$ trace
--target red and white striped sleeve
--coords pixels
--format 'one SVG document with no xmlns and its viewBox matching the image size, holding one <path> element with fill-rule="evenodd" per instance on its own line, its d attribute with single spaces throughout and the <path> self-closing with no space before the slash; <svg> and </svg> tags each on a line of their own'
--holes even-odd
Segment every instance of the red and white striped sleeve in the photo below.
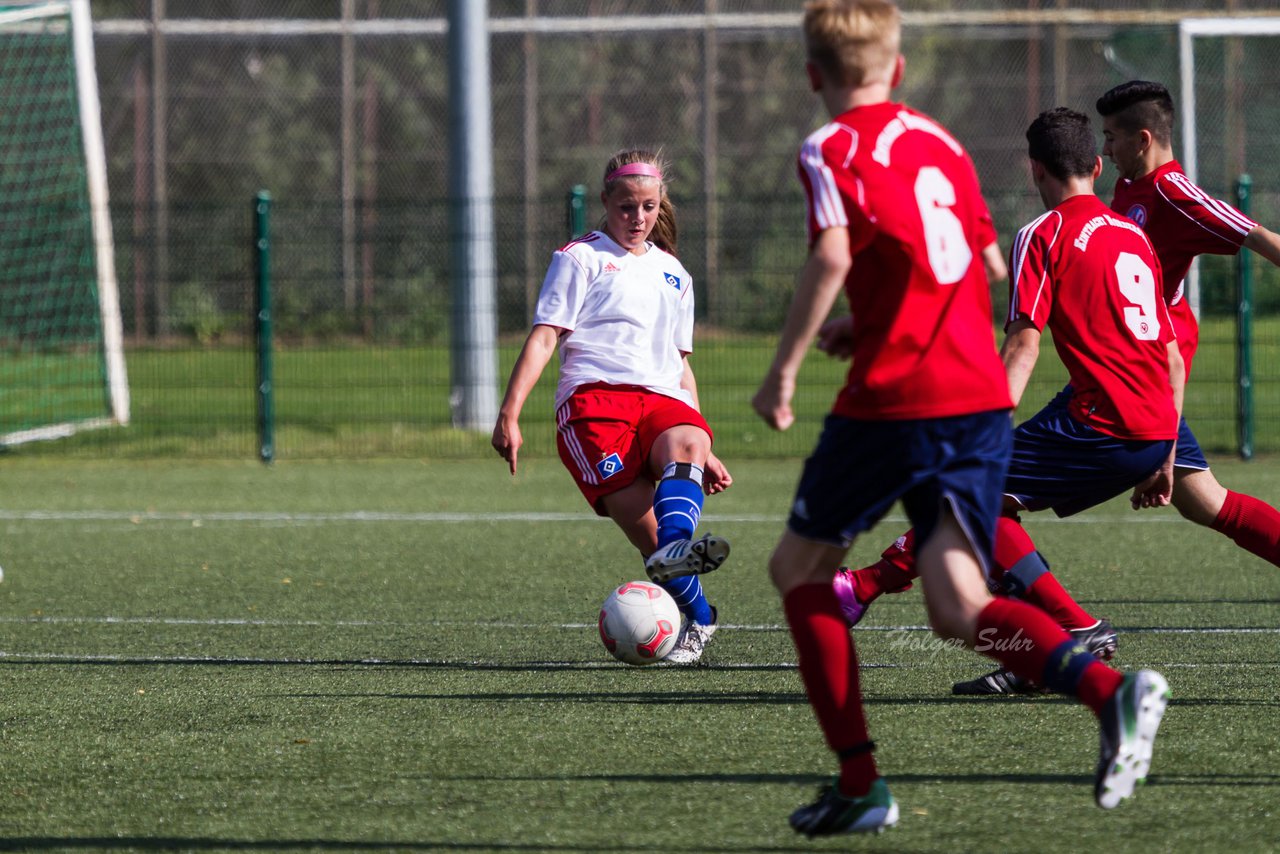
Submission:
<svg viewBox="0 0 1280 854">
<path fill-rule="evenodd" d="M 1256 222 L 1226 202 L 1216 199 L 1194 183 L 1183 172 L 1171 171 L 1159 177 L 1156 183 L 1157 199 L 1171 212 L 1169 219 L 1178 224 L 1179 242 L 1189 243 L 1196 254 L 1203 253 L 1230 255 L 1237 253 L 1251 230 L 1258 226 Z"/>
<path fill-rule="evenodd" d="M 843 164 L 847 166 L 857 145 L 857 133 L 846 126 L 833 123 L 825 126 L 807 137 L 802 144 L 798 159 L 797 171 L 806 196 L 807 208 L 807 234 L 811 245 L 824 229 L 850 226 L 849 213 L 833 167 L 827 161 L 828 142 L 833 141 L 839 147 L 848 151 Z M 861 196 L 862 184 L 857 181 L 857 191 Z"/>
<path fill-rule="evenodd" d="M 1025 318 L 1042 330 L 1049 318 L 1054 296 L 1051 270 L 1052 266 L 1051 253 L 1059 235 L 1063 222 L 1061 214 L 1050 210 L 1018 231 L 1010 253 L 1009 308 L 1004 329 L 1019 318 Z"/>
</svg>

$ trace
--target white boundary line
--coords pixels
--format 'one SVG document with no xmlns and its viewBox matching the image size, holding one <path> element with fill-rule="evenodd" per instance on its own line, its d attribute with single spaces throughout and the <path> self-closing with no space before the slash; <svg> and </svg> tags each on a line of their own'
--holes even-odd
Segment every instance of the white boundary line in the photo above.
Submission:
<svg viewBox="0 0 1280 854">
<path fill-rule="evenodd" d="M 609 660 L 559 661 L 546 660 L 516 661 L 413 658 L 274 658 L 239 656 L 195 656 L 179 655 L 157 656 L 108 654 L 32 653 L 0 651 L 0 661 L 9 660 L 13 663 L 63 661 L 71 663 L 154 664 L 172 665 L 193 664 L 260 665 L 313 665 L 435 667 L 464 670 L 469 668 L 480 669 L 510 670 L 530 668 L 561 669 L 632 669 L 629 665 Z M 741 662 L 716 664 L 714 669 L 796 669 L 796 662 Z M 863 669 L 905 669 L 923 666 L 916 664 L 873 664 L 860 664 Z"/>
<path fill-rule="evenodd" d="M 514 629 L 595 630 L 596 623 L 525 623 L 505 621 L 433 620 L 410 622 L 363 620 L 298 620 L 294 621 L 235 618 L 123 617 L 111 616 L 33 616 L 0 616 L 0 624 L 53 625 L 149 625 L 223 627 L 299 628 L 330 628 L 431 627 L 463 626 L 481 629 Z M 1210 635 L 1217 634 L 1280 634 L 1280 627 L 1224 627 L 1146 626 L 1132 627 L 1118 626 L 1120 634 Z M 898 633 L 931 631 L 927 625 L 877 625 L 857 627 L 856 632 Z M 725 624 L 723 628 L 734 631 L 767 633 L 788 631 L 784 624 Z"/>
<path fill-rule="evenodd" d="M 429 667 L 484 670 L 555 669 L 632 669 L 627 664 L 607 660 L 557 661 L 550 660 L 506 661 L 477 659 L 387 658 L 345 658 L 339 657 L 315 658 L 276 658 L 241 656 L 137 655 L 87 653 L 83 654 L 0 651 L 0 661 L 10 661 L 15 664 L 45 662 L 129 664 L 140 665 L 182 665 L 186 664 L 342 666 Z M 1145 662 L 1151 666 L 1167 669 L 1280 668 L 1280 662 Z M 771 670 L 798 669 L 795 661 L 777 662 L 728 662 L 711 665 L 705 669 L 720 670 Z M 900 669 L 918 669 L 936 666 L 931 663 L 859 663 L 861 670 Z"/>
<path fill-rule="evenodd" d="M 263 511 L 130 511 L 90 509 L 84 510 L 24 510 L 0 509 L 0 521 L 68 522 L 89 521 L 118 521 L 136 524 L 149 521 L 278 523 L 282 522 L 304 524 L 334 522 L 372 523 L 576 522 L 604 522 L 609 520 L 583 512 L 399 512 L 365 511 L 301 513 Z M 1075 516 L 1062 519 L 1046 514 L 1040 521 L 1068 524 L 1101 524 L 1170 523 L 1183 521 L 1176 513 L 1162 516 Z M 773 514 L 703 515 L 701 524 L 738 523 L 785 523 L 785 516 Z M 882 522 L 907 524 L 908 520 L 903 515 L 884 516 Z"/>
</svg>

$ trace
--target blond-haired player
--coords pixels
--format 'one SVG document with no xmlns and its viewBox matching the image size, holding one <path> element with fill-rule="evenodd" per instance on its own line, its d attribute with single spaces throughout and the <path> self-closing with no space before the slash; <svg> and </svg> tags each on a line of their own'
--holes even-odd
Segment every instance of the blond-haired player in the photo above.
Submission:
<svg viewBox="0 0 1280 854">
<path fill-rule="evenodd" d="M 1084 650 L 1047 614 L 1026 603 L 991 597 L 985 579 L 1012 441 L 1010 386 L 994 343 L 991 302 L 982 256 L 995 237 L 972 162 L 956 138 L 931 118 L 889 98 L 903 76 L 899 10 L 887 0 L 819 0 L 806 4 L 803 23 L 809 81 L 832 118 L 803 142 L 797 167 L 808 199 L 809 251 L 774 361 L 752 404 L 769 426 L 785 430 L 794 420 L 791 405 L 799 364 L 842 289 L 853 315 L 851 368 L 800 479 L 786 528 L 769 562 L 770 575 L 781 597 L 811 707 L 840 767 L 837 779 L 815 801 L 791 814 L 792 828 L 811 836 L 880 830 L 897 822 L 899 809 L 877 769 L 860 694 L 858 661 L 831 579 L 855 537 L 870 528 L 900 499 L 915 527 L 929 622 L 939 635 L 979 650 L 1031 679 L 1051 679 L 1055 689 L 1076 696 L 1099 714 L 1102 736 L 1095 790 L 1100 806 L 1115 806 L 1144 774 L 1154 729 L 1151 694 L 1161 686 L 1121 675 Z"/>
<path fill-rule="evenodd" d="M 540 291 L 532 329 L 514 366 L 491 441 L 514 475 L 523 438 L 518 421 L 525 401 L 554 353 L 559 352 L 560 368 L 555 404 L 560 458 L 597 514 L 611 518 L 640 552 L 650 578 L 671 593 L 686 618 L 678 644 L 665 660 L 680 664 L 696 664 L 718 626 L 718 611 L 708 603 L 698 576 L 719 567 L 730 553 L 727 541 L 711 534 L 693 540 L 706 494 L 718 493 L 733 483 L 729 472 L 712 452 L 712 431 L 698 409 L 697 383 L 687 358 L 693 348 L 694 298 L 692 277 L 675 256 L 676 224 L 665 181 L 666 166 L 656 152 L 633 148 L 614 154 L 605 169 L 601 200 L 606 212 L 600 228 L 556 250 Z"/>
</svg>

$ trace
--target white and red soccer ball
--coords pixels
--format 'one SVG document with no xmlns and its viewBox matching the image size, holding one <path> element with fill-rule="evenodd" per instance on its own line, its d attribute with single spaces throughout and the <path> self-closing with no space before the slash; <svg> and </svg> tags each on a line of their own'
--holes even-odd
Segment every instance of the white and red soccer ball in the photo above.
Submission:
<svg viewBox="0 0 1280 854">
<path fill-rule="evenodd" d="M 600 637 L 606 649 L 618 660 L 635 665 L 652 664 L 664 658 L 676 644 L 681 626 L 681 614 L 673 598 L 658 585 L 645 581 L 633 581 L 623 584 L 610 593 L 602 605 L 598 622 Z"/>
</svg>

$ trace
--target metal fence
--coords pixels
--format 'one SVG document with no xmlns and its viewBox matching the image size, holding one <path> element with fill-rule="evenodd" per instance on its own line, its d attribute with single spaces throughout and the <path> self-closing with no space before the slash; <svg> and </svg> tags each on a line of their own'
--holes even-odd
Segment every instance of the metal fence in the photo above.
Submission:
<svg viewBox="0 0 1280 854">
<path fill-rule="evenodd" d="M 447 22 L 444 0 L 197 2 L 193 0 L 94 0 L 95 37 L 135 419 L 133 453 L 166 446 L 169 436 L 195 436 L 197 452 L 218 456 L 253 454 L 251 200 L 264 187 L 277 199 L 274 225 L 275 322 L 284 357 L 277 370 L 277 456 L 474 453 L 485 443 L 448 429 L 449 248 Z M 712 421 L 741 453 L 803 453 L 808 442 L 764 436 L 746 404 L 778 330 L 803 253 L 803 210 L 793 165 L 799 139 L 825 120 L 803 77 L 798 4 L 776 0 L 490 0 L 499 327 L 505 343 L 502 377 L 524 331 L 549 253 L 565 239 L 564 195 L 574 184 L 587 184 L 593 202 L 605 159 L 624 144 L 660 145 L 674 164 L 670 184 L 681 222 L 680 254 L 697 279 L 700 325 L 696 362 L 702 387 L 716 390 Z M 899 96 L 945 123 L 972 152 L 1004 241 L 1040 210 L 1028 183 L 1023 130 L 1038 111 L 1062 103 L 1090 113 L 1097 94 L 1126 79 L 1158 79 L 1179 93 L 1177 22 L 1183 15 L 1280 15 L 1275 0 L 1144 2 L 1137 0 L 991 0 L 982 3 L 904 2 L 907 75 Z M 1226 197 L 1237 173 L 1253 173 L 1253 215 L 1265 223 L 1279 222 L 1280 38 L 1222 39 L 1198 57 L 1198 100 L 1206 117 L 1197 153 L 1202 183 Z M 1212 449 L 1232 449 L 1231 264 L 1216 258 L 1202 268 L 1205 343 L 1188 409 Z M 1260 451 L 1280 448 L 1280 282 L 1270 268 L 1259 270 L 1255 300 L 1262 316 L 1255 334 Z M 811 390 L 815 413 L 828 403 L 838 375 L 822 367 L 822 387 Z M 104 434 L 78 446 L 96 452 L 125 440 Z"/>
</svg>

